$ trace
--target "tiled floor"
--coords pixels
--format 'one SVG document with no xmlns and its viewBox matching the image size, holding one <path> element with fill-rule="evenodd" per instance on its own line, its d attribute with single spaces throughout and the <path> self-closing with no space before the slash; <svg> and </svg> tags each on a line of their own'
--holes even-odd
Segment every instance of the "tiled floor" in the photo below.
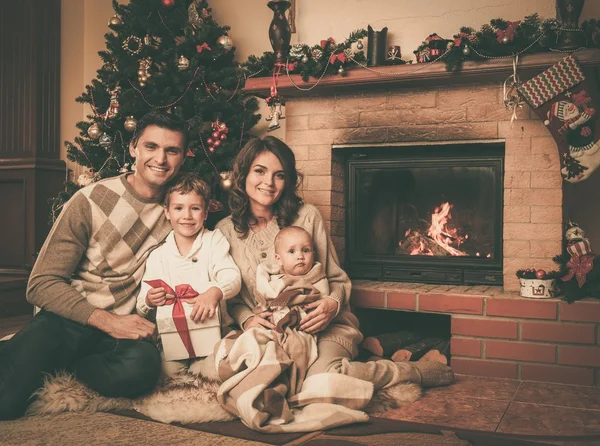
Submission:
<svg viewBox="0 0 600 446">
<path fill-rule="evenodd" d="M 600 435 L 600 389 L 587 387 L 531 382 L 494 378 L 488 378 L 459 375 L 455 384 L 444 388 L 428 390 L 422 399 L 407 407 L 388 411 L 381 417 L 489 432 L 498 432 L 527 435 L 562 436 Z"/>
<path fill-rule="evenodd" d="M 487 378 L 458 375 L 455 383 L 451 386 L 428 390 L 422 399 L 406 407 L 385 412 L 381 417 L 489 432 L 498 432 L 527 435 L 564 436 L 600 435 L 600 389 L 587 387 L 531 382 L 494 378 Z M 31 316 L 22 316 L 15 318 L 0 319 L 0 339 L 26 324 Z"/>
</svg>

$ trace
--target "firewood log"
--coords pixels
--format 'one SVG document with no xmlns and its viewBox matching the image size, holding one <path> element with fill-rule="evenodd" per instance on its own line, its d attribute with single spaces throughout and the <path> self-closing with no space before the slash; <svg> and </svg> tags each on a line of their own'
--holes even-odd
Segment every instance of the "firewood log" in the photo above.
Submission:
<svg viewBox="0 0 600 446">
<path fill-rule="evenodd" d="M 416 343 L 408 345 L 396 351 L 392 356 L 392 360 L 398 362 L 403 361 L 407 361 L 411 360 L 416 361 L 434 346 L 444 341 L 444 339 L 437 337 L 428 337 L 423 339 Z"/>
<path fill-rule="evenodd" d="M 422 339 L 421 335 L 415 332 L 403 331 L 393 332 L 365 338 L 362 344 L 362 347 L 374 354 L 378 356 L 386 356 L 388 357 L 396 351 L 406 346 L 417 342 Z"/>
</svg>

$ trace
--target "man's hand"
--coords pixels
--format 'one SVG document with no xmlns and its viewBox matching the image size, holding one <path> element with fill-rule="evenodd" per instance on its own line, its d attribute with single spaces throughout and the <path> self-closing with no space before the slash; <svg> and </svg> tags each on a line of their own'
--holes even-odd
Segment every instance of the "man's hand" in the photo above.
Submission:
<svg viewBox="0 0 600 446">
<path fill-rule="evenodd" d="M 101 309 L 95 309 L 88 319 L 87 324 L 100 330 L 117 339 L 129 339 L 138 340 L 151 338 L 155 331 L 156 325 L 136 314 L 124 315 L 117 315 Z"/>
<path fill-rule="evenodd" d="M 244 322 L 242 328 L 244 331 L 254 327 L 260 327 L 268 329 L 274 329 L 277 327 L 272 323 L 271 323 L 269 319 L 272 315 L 272 311 L 265 311 L 249 318 Z"/>
<path fill-rule="evenodd" d="M 315 334 L 325 329 L 336 315 L 338 304 L 334 299 L 328 298 L 324 298 L 303 306 L 304 310 L 311 310 L 300 322 L 299 330 L 312 334 Z"/>
<path fill-rule="evenodd" d="M 223 296 L 222 291 L 217 287 L 211 287 L 205 292 L 199 295 L 195 299 L 194 306 L 190 315 L 191 319 L 195 322 L 203 322 L 207 319 L 215 317 L 217 307 Z"/>
<path fill-rule="evenodd" d="M 165 289 L 162 287 L 157 288 L 150 288 L 147 293 L 145 300 L 147 307 L 155 307 L 164 305 L 166 303 L 167 297 Z"/>
</svg>

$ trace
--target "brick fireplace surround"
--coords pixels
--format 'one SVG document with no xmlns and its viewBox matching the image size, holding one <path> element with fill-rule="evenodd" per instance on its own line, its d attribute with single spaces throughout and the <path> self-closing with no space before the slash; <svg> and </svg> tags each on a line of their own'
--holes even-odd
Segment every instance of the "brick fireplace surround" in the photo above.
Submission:
<svg viewBox="0 0 600 446">
<path fill-rule="evenodd" d="M 515 270 L 523 268 L 555 269 L 551 258 L 560 252 L 562 239 L 562 185 L 557 145 L 540 119 L 526 106 L 518 112 L 518 120 L 511 125 L 511 114 L 503 105 L 502 81 L 512 72 L 512 62 L 508 60 L 467 63 L 459 74 L 449 75 L 441 64 L 376 68 L 379 73 L 395 73 L 386 77 L 364 69 L 351 70 L 347 77 L 326 77 L 310 94 L 298 91 L 287 78 L 281 78 L 279 90 L 286 98 L 285 140 L 295 152 L 299 168 L 305 174 L 303 192 L 306 202 L 316 205 L 327 220 L 336 249 L 344 262 L 344 168 L 337 153 L 352 144 L 411 143 L 470 140 L 483 141 L 501 141 L 505 142 L 503 287 L 433 285 L 353 280 L 352 302 L 355 306 L 405 311 L 441 313 L 451 315 L 451 365 L 456 373 L 600 387 L 600 301 L 590 298 L 570 305 L 558 299 L 539 300 L 520 298 Z M 521 58 L 519 73 L 524 81 L 561 59 L 561 54 L 538 54 Z M 580 64 L 597 70 L 600 65 L 600 50 L 585 50 L 575 54 Z M 248 80 L 245 91 L 259 95 L 267 95 L 270 78 Z M 293 76 L 295 83 L 303 85 L 298 76 Z"/>
</svg>

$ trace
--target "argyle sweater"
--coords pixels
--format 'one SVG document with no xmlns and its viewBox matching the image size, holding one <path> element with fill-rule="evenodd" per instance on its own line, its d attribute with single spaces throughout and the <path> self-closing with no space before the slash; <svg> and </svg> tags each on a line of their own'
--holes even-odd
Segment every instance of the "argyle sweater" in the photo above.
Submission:
<svg viewBox="0 0 600 446">
<path fill-rule="evenodd" d="M 167 235 L 171 230 L 158 199 L 147 199 L 140 196 L 128 182 L 127 174 L 99 181 L 79 190 L 66 204 L 50 232 L 39 254 L 30 277 L 27 289 L 27 300 L 34 305 L 85 325 L 93 310 L 99 308 L 119 314 L 129 314 L 135 309 L 136 299 L 148 255 Z"/>
</svg>

